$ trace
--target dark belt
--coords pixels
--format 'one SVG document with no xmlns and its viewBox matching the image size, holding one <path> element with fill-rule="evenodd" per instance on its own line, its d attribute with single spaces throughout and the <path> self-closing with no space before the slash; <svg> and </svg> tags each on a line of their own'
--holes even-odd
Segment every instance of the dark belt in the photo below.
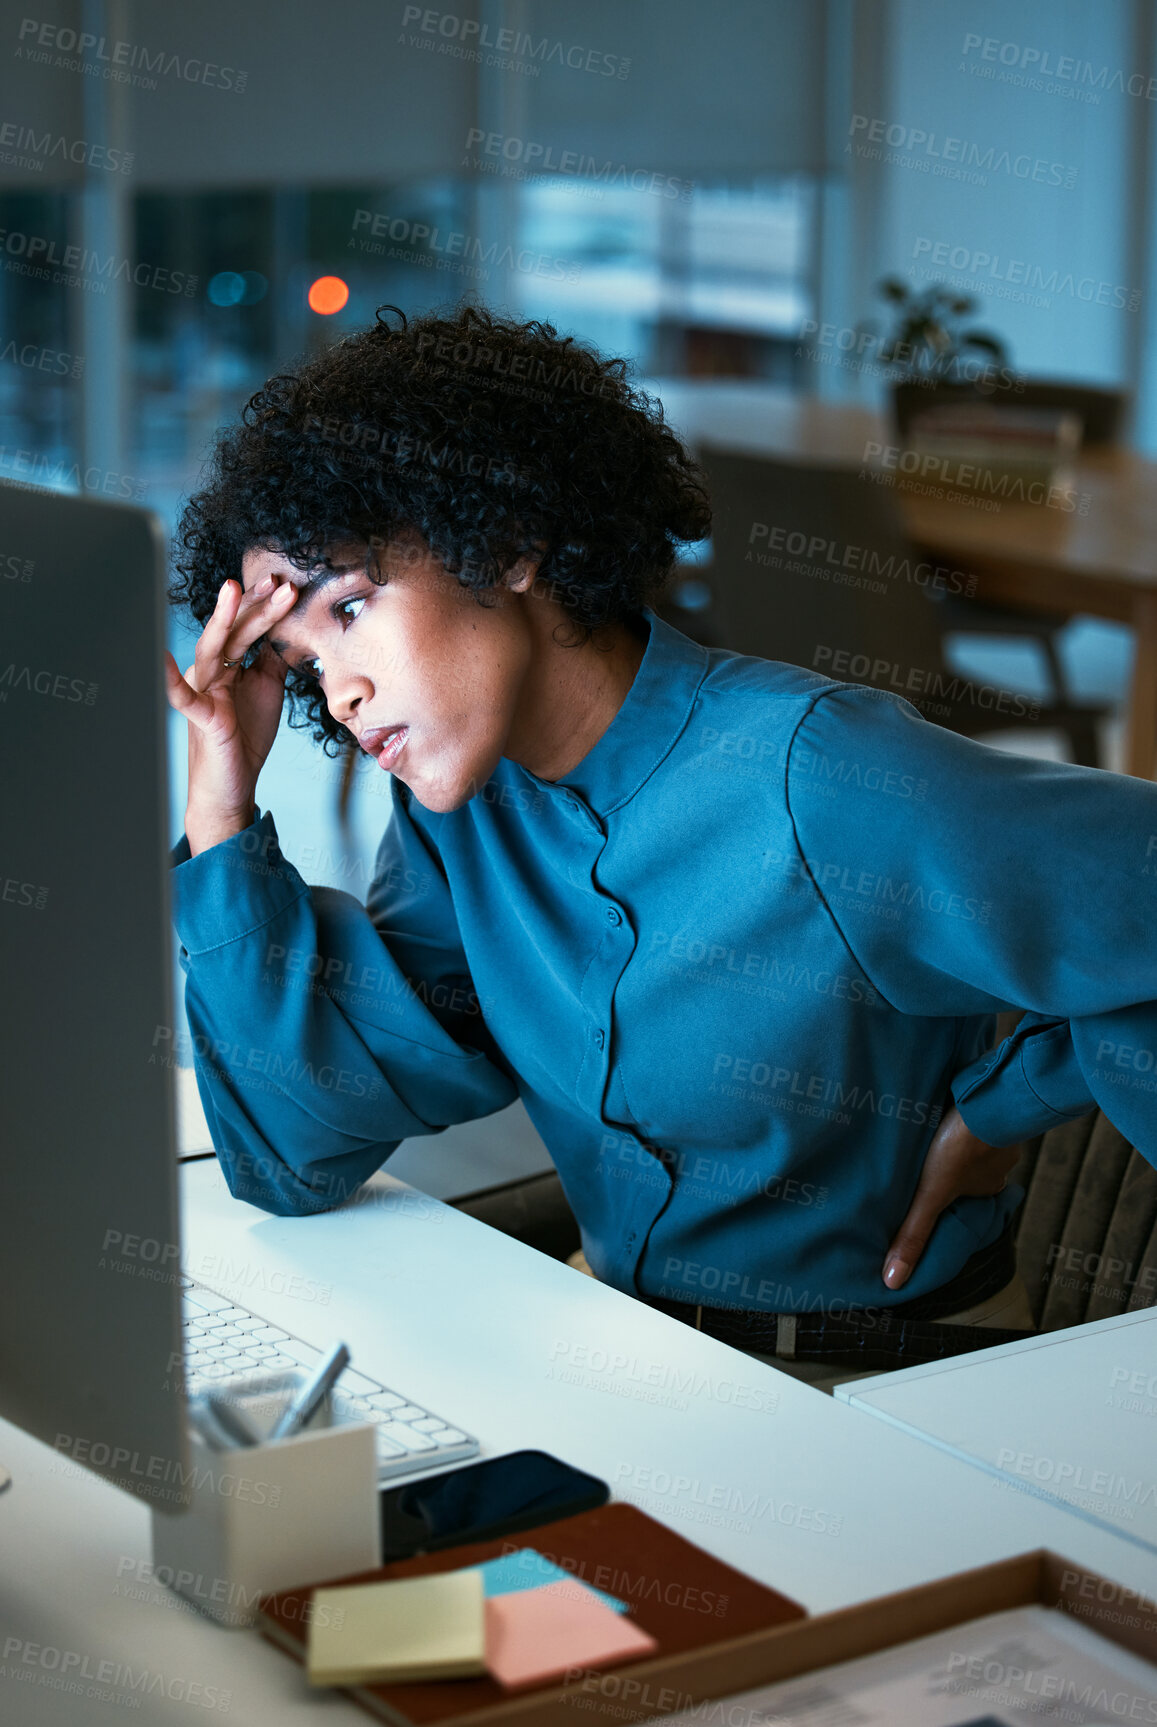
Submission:
<svg viewBox="0 0 1157 1727">
<path fill-rule="evenodd" d="M 643 1295 L 649 1305 L 735 1348 L 789 1360 L 820 1361 L 863 1371 L 883 1371 L 940 1360 L 1037 1335 L 1033 1331 L 936 1323 L 938 1315 L 950 1314 L 989 1299 L 1010 1282 L 1017 1271 L 1010 1227 L 997 1241 L 971 1257 L 956 1277 L 930 1295 L 883 1307 L 851 1308 L 837 1315 L 821 1313 L 772 1313 L 750 1308 L 715 1308 Z"/>
</svg>

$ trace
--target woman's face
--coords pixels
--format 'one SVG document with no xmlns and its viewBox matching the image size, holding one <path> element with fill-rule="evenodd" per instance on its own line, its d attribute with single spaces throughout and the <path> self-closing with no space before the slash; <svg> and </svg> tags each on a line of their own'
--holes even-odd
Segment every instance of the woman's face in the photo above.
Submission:
<svg viewBox="0 0 1157 1727">
<path fill-rule="evenodd" d="M 299 570 L 276 552 L 254 548 L 243 559 L 242 582 L 247 592 L 271 576 L 275 585 L 290 582 L 299 594 L 287 614 L 272 627 L 268 644 L 294 669 L 316 675 L 330 713 L 380 765 L 406 782 L 423 806 L 439 813 L 460 807 L 490 778 L 505 749 L 534 653 L 535 635 L 529 611 L 535 563 L 526 559 L 493 595 L 493 604 L 481 605 L 424 546 L 400 545 L 379 553 L 379 583 L 366 576 L 360 549 L 330 555 L 339 572 Z"/>
</svg>

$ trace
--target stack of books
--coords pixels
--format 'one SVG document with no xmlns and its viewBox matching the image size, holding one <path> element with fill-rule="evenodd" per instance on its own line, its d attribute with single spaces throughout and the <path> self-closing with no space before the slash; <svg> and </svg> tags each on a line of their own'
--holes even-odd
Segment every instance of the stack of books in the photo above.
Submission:
<svg viewBox="0 0 1157 1727">
<path fill-rule="evenodd" d="M 1083 423 L 1079 414 L 1065 410 L 955 403 L 931 407 L 914 417 L 909 426 L 908 444 L 899 461 L 899 483 L 984 495 L 1003 502 L 1048 503 L 1049 493 L 1072 488 L 1072 462 L 1081 443 Z"/>
</svg>

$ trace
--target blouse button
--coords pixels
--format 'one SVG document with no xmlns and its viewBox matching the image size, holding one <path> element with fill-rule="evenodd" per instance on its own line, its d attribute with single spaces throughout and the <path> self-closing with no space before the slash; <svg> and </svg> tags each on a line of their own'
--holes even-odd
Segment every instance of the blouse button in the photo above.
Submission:
<svg viewBox="0 0 1157 1727">
<path fill-rule="evenodd" d="M 605 1043 L 605 1034 L 604 1030 L 600 1028 L 595 1032 L 595 1042 L 597 1049 L 601 1051 L 604 1047 Z"/>
<path fill-rule="evenodd" d="M 617 908 L 609 905 L 606 909 L 606 917 L 609 924 L 613 926 L 618 926 L 622 921 L 621 915 Z"/>
</svg>

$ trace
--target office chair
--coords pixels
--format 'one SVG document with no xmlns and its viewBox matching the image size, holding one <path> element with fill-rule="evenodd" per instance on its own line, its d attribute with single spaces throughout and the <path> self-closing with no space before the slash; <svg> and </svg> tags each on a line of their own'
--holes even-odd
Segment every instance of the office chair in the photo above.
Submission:
<svg viewBox="0 0 1157 1727">
<path fill-rule="evenodd" d="M 698 453 L 708 476 L 715 512 L 713 564 L 694 568 L 695 583 L 707 585 L 709 606 L 690 614 L 678 605 L 678 587 L 662 614 L 702 642 L 761 657 L 786 661 L 849 681 L 897 689 L 936 723 L 969 736 L 1016 729 L 1026 723 L 1012 712 L 981 705 L 983 689 L 951 672 L 944 654 L 944 636 L 969 626 L 973 603 L 962 597 L 950 617 L 944 594 L 918 579 L 927 567 L 907 540 L 894 491 L 847 468 L 816 468 L 705 446 Z M 1065 732 L 1074 761 L 1099 766 L 1096 727 L 1107 708 L 1063 699 L 1042 705 L 1032 725 Z M 855 656 L 856 672 L 841 669 L 840 652 Z M 805 548 L 794 557 L 788 547 Z"/>
<path fill-rule="evenodd" d="M 1098 1110 L 1026 1142 L 1024 1152 L 1010 1179 L 1026 1188 L 1026 1198 L 1015 1223 L 1017 1264 L 1028 1291 L 1035 1320 L 1042 1331 L 1059 1329 L 1157 1305 L 1157 1172 Z"/>
</svg>

